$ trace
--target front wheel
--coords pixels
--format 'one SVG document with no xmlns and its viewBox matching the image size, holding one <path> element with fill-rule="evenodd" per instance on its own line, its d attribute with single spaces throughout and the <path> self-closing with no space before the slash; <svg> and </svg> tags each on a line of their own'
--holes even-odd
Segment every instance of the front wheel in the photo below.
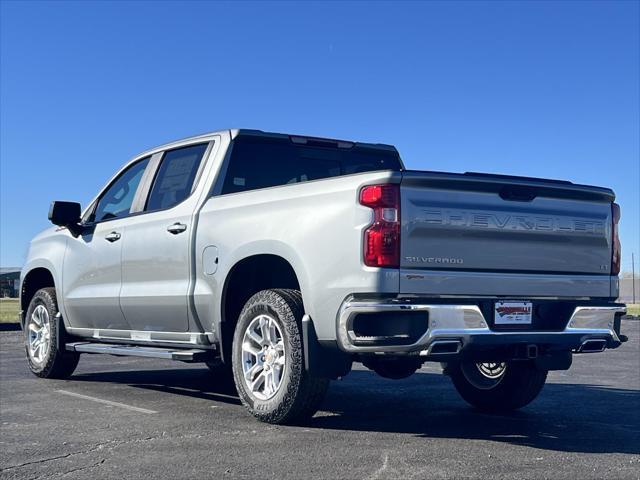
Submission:
<svg viewBox="0 0 640 480">
<path fill-rule="evenodd" d="M 24 328 L 25 332 L 25 346 L 29 367 L 32 373 L 39 377 L 46 378 L 56 378 L 61 379 L 69 377 L 75 369 L 79 360 L 79 354 L 74 352 L 68 352 L 64 350 L 64 339 L 65 333 L 62 321 L 57 321 L 56 317 L 58 313 L 56 293 L 54 288 L 44 288 L 37 291 L 31 300 L 26 315 Z"/>
<path fill-rule="evenodd" d="M 264 422 L 276 424 L 296 423 L 311 417 L 318 409 L 328 388 L 329 380 L 312 376 L 305 370 L 300 323 L 303 315 L 302 297 L 298 290 L 276 289 L 260 291 L 249 299 L 242 310 L 235 330 L 232 354 L 232 362 L 235 384 L 242 402 L 255 417 Z"/>
<path fill-rule="evenodd" d="M 541 391 L 546 381 L 547 371 L 537 369 L 532 362 L 477 363 L 468 361 L 464 361 L 459 363 L 447 365 L 446 371 L 450 376 L 457 391 L 468 403 L 480 410 L 494 412 L 503 412 L 510 411 L 524 407 L 534 400 Z"/>
</svg>

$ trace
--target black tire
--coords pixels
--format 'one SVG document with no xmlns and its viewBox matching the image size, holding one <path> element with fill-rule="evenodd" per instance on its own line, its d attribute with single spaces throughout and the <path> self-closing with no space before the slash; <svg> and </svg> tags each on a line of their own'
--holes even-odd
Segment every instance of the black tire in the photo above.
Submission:
<svg viewBox="0 0 640 480">
<path fill-rule="evenodd" d="M 239 317 L 235 331 L 232 350 L 232 361 L 235 384 L 241 400 L 250 413 L 263 422 L 274 424 L 292 424 L 302 422 L 313 416 L 321 405 L 329 385 L 329 379 L 310 376 L 305 369 L 301 328 L 301 320 L 304 312 L 301 294 L 298 290 L 275 289 L 261 291 L 250 298 L 245 305 Z M 273 397 L 266 399 L 261 399 L 255 396 L 246 385 L 243 371 L 242 344 L 245 332 L 253 320 L 260 315 L 268 315 L 276 322 L 281 332 L 285 350 L 283 355 L 285 363 L 281 375 L 280 385 Z"/>
<path fill-rule="evenodd" d="M 66 335 L 62 321 L 57 321 L 56 317 L 58 310 L 56 293 L 54 288 L 44 288 L 37 291 L 31 300 L 26 314 L 24 327 L 26 356 L 30 370 L 35 375 L 42 378 L 50 378 L 61 379 L 68 378 L 74 371 L 77 366 L 80 354 L 73 352 L 64 351 L 64 342 Z M 37 361 L 32 355 L 29 348 L 30 321 L 34 312 L 39 306 L 43 306 L 48 314 L 49 328 L 49 346 L 41 361 Z M 60 344 L 62 349 L 57 348 Z"/>
<path fill-rule="evenodd" d="M 480 410 L 488 412 L 508 412 L 524 407 L 533 401 L 541 391 L 545 383 L 548 371 L 538 370 L 532 362 L 506 362 L 506 368 L 500 378 L 491 380 L 484 376 L 473 362 L 465 362 L 447 365 L 446 372 L 450 375 L 456 389 L 465 401 Z"/>
</svg>

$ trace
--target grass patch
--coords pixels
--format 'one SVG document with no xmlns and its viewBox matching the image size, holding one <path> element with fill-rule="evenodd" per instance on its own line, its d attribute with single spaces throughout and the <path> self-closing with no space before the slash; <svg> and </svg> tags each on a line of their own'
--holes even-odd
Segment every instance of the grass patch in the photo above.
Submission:
<svg viewBox="0 0 640 480">
<path fill-rule="evenodd" d="M 18 323 L 19 300 L 12 298 L 0 298 L 0 323 Z"/>
<path fill-rule="evenodd" d="M 640 316 L 640 304 L 627 304 L 627 314 L 630 315 L 636 316 Z"/>
</svg>

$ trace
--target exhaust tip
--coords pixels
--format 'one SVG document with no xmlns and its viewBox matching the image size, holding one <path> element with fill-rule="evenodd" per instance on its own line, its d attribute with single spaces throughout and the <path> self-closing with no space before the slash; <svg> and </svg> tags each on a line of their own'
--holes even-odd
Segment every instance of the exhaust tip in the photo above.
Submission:
<svg viewBox="0 0 640 480">
<path fill-rule="evenodd" d="M 605 350 L 607 343 L 605 340 L 599 339 L 594 340 L 587 340 L 583 342 L 577 351 L 580 353 L 597 353 L 602 352 Z"/>
<path fill-rule="evenodd" d="M 459 353 L 462 347 L 462 342 L 459 340 L 437 340 L 432 343 L 427 351 L 427 355 L 442 354 L 455 354 Z"/>
</svg>

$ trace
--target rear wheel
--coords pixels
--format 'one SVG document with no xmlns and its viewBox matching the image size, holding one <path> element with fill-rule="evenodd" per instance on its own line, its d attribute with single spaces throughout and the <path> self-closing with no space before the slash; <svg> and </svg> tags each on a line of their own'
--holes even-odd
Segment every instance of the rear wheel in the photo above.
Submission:
<svg viewBox="0 0 640 480">
<path fill-rule="evenodd" d="M 547 375 L 547 371 L 537 369 L 532 362 L 483 362 L 479 363 L 465 361 L 455 364 L 449 364 L 446 369 L 451 378 L 456 389 L 466 402 L 481 410 L 496 412 L 514 410 L 526 406 L 535 399 L 543 388 Z"/>
<path fill-rule="evenodd" d="M 247 301 L 240 315 L 234 335 L 232 355 L 233 372 L 237 390 L 243 403 L 253 415 L 262 421 L 275 424 L 296 423 L 311 417 L 318 409 L 328 388 L 329 380 L 312 376 L 305 370 L 300 323 L 303 315 L 302 299 L 299 291 L 293 290 L 277 289 L 258 292 Z"/>
<path fill-rule="evenodd" d="M 79 360 L 79 354 L 74 352 L 68 352 L 64 350 L 64 341 L 65 333 L 63 323 L 55 318 L 58 312 L 56 293 L 54 288 L 44 288 L 37 291 L 30 302 L 25 319 L 25 345 L 29 367 L 33 374 L 43 378 L 67 378 L 74 372 Z M 57 348 L 60 344 L 62 349 Z"/>
</svg>

